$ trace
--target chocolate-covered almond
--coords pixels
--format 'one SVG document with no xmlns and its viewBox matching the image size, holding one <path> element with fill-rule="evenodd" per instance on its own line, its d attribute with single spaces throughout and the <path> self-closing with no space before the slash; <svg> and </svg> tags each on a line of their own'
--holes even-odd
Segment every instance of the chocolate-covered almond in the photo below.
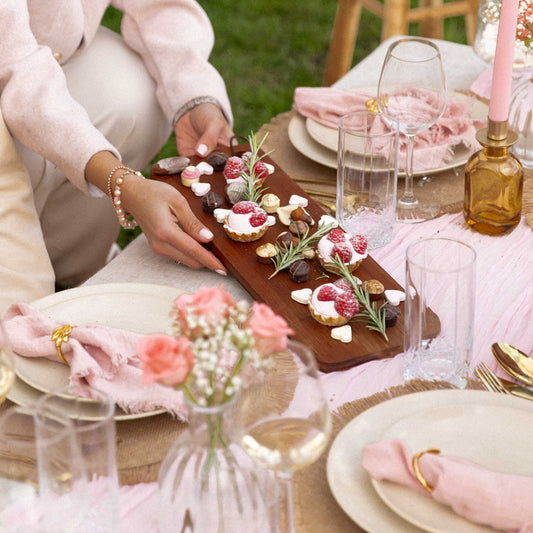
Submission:
<svg viewBox="0 0 533 533">
<path fill-rule="evenodd" d="M 158 160 L 151 168 L 151 173 L 160 176 L 164 176 L 181 173 L 190 163 L 190 159 L 186 157 L 182 156 L 177 156 Z"/>
<path fill-rule="evenodd" d="M 279 234 L 276 239 L 276 244 L 282 249 L 288 249 L 291 243 L 295 247 L 299 241 L 298 237 L 297 237 L 288 231 L 286 231 Z"/>
<path fill-rule="evenodd" d="M 289 268 L 289 276 L 292 281 L 298 283 L 303 283 L 307 281 L 310 273 L 310 268 L 309 264 L 304 261 L 297 261 L 293 262 Z"/>
<path fill-rule="evenodd" d="M 314 225 L 314 221 L 312 218 L 305 210 L 302 206 L 299 206 L 293 210 L 290 214 L 290 218 L 295 221 L 299 221 L 300 220 L 306 223 L 310 226 Z"/>
<path fill-rule="evenodd" d="M 206 212 L 213 214 L 214 210 L 221 207 L 223 204 L 223 198 L 218 194 L 211 191 L 206 194 L 202 197 L 202 209 Z"/>
<path fill-rule="evenodd" d="M 213 152 L 208 156 L 206 161 L 213 167 L 214 171 L 218 172 L 223 170 L 227 161 L 229 156 L 221 152 Z"/>
<path fill-rule="evenodd" d="M 309 228 L 308 224 L 302 220 L 293 220 L 289 225 L 289 231 L 300 238 L 307 232 L 308 232 Z"/>
</svg>

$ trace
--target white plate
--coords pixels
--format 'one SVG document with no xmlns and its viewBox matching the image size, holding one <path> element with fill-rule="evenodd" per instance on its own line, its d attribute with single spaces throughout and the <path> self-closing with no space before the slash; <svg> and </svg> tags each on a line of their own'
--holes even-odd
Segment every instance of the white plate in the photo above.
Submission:
<svg viewBox="0 0 533 533">
<path fill-rule="evenodd" d="M 410 394 L 381 403 L 358 416 L 346 425 L 337 436 L 332 445 L 328 456 L 327 471 L 328 482 L 334 498 L 350 518 L 369 533 L 421 533 L 421 529 L 403 519 L 383 502 L 374 489 L 370 477 L 361 466 L 361 453 L 365 445 L 382 439 L 384 432 L 401 419 L 440 406 L 454 404 L 506 407 L 533 413 L 533 403 L 512 396 L 481 391 L 442 390 Z"/>
<path fill-rule="evenodd" d="M 432 409 L 407 417 L 392 425 L 383 435 L 383 439 L 402 439 L 414 453 L 431 448 L 440 449 L 443 455 L 458 457 L 471 461 L 494 471 L 526 475 L 533 475 L 533 463 L 523 460 L 529 456 L 533 437 L 533 413 L 512 408 L 481 405 L 468 405 L 457 404 Z M 378 494 L 387 505 L 405 519 L 431 533 L 487 533 L 495 530 L 472 523 L 454 513 L 449 507 L 442 505 L 427 497 L 394 483 L 371 480 Z"/>
<path fill-rule="evenodd" d="M 113 284 L 89 285 L 55 293 L 32 303 L 32 305 L 48 316 L 62 323 L 80 325 L 99 324 L 143 334 L 167 331 L 171 323 L 169 313 L 173 300 L 184 291 L 176 288 L 151 284 L 119 283 Z M 15 354 L 15 365 L 17 376 L 38 393 L 48 392 L 68 385 L 69 369 L 66 365 L 45 359 L 23 357 Z M 30 402 L 34 398 L 30 398 L 26 387 L 18 383 L 7 397 L 16 403 Z M 161 413 L 165 410 L 158 410 L 145 413 L 117 415 L 124 419 L 132 419 Z"/>
<path fill-rule="evenodd" d="M 289 121 L 288 135 L 291 142 L 298 151 L 315 162 L 331 168 L 337 168 L 338 130 L 323 125 L 311 119 L 296 115 Z M 450 162 L 438 168 L 415 171 L 414 176 L 430 175 L 453 169 L 466 163 L 472 152 L 461 143 L 455 147 L 453 156 Z M 482 120 L 486 119 L 488 111 L 487 105 L 475 99 L 471 116 Z M 357 88 L 358 91 L 370 94 L 375 94 L 377 88 Z M 469 98 L 462 93 L 452 92 L 453 98 L 464 99 Z M 399 177 L 403 177 L 406 172 L 398 172 Z"/>
</svg>

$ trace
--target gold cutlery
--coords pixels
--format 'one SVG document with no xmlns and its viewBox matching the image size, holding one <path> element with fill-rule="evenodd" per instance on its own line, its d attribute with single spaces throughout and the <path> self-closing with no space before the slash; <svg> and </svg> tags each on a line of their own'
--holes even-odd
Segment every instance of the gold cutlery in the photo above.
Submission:
<svg viewBox="0 0 533 533">
<path fill-rule="evenodd" d="M 506 343 L 499 342 L 492 344 L 492 351 L 496 360 L 503 370 L 516 379 L 530 386 L 533 386 L 533 359 L 518 349 Z"/>
<path fill-rule="evenodd" d="M 475 372 L 487 390 L 499 393 L 509 394 L 526 399 L 533 400 L 533 392 L 525 387 L 514 385 L 504 385 L 500 378 L 483 362 L 476 367 Z"/>
</svg>

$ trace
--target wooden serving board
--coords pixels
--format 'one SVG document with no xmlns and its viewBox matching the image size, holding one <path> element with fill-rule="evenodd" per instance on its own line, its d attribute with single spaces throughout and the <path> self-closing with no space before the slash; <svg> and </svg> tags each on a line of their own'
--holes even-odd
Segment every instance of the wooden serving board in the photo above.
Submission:
<svg viewBox="0 0 533 533">
<path fill-rule="evenodd" d="M 269 280 L 275 266 L 258 262 L 255 251 L 260 244 L 274 242 L 278 234 L 289 229 L 276 219 L 276 225 L 269 227 L 262 239 L 249 243 L 235 242 L 226 235 L 222 224 L 218 223 L 214 216 L 202 210 L 202 199 L 194 195 L 190 189 L 182 185 L 179 174 L 165 177 L 153 176 L 174 186 L 186 197 L 193 211 L 202 223 L 213 232 L 214 238 L 208 247 L 254 298 L 268 305 L 278 314 L 284 317 L 295 332 L 292 338 L 304 343 L 314 350 L 319 368 L 325 372 L 345 369 L 371 360 L 392 357 L 403 350 L 403 303 L 399 305 L 402 313 L 396 325 L 387 329 L 389 343 L 378 333 L 366 328 L 364 322 L 351 322 L 353 333 L 353 342 L 345 343 L 331 338 L 331 328 L 320 324 L 312 318 L 307 307 L 291 299 L 291 291 L 305 288 L 313 289 L 322 284 L 335 281 L 339 277 L 331 273 L 328 278 L 324 278 L 322 269 L 316 258 L 310 261 L 311 270 L 308 281 L 301 284 L 291 281 L 287 269 Z M 321 207 L 277 166 L 275 172 L 264 181 L 269 191 L 279 196 L 282 206 L 287 205 L 291 195 L 295 194 L 308 198 L 309 204 L 306 210 L 317 222 L 324 213 Z M 363 280 L 377 279 L 383 283 L 386 289 L 404 290 L 390 275 L 371 258 L 367 257 L 355 272 L 356 276 Z M 224 190 L 226 183 L 221 171 L 209 176 L 202 176 L 200 181 L 211 183 L 211 190 L 225 197 Z M 247 149 L 246 145 L 240 145 L 235 151 L 238 155 Z M 223 208 L 232 208 L 226 198 Z M 196 164 L 201 160 L 193 157 L 190 164 Z M 267 156 L 264 161 L 274 164 Z M 310 229 L 311 233 L 317 228 L 316 224 Z M 228 149 L 219 149 L 229 154 Z"/>
</svg>

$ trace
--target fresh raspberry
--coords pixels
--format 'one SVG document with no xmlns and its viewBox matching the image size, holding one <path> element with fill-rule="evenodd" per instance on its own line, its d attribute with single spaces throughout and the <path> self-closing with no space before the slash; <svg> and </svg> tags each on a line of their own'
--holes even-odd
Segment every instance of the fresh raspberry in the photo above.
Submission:
<svg viewBox="0 0 533 533">
<path fill-rule="evenodd" d="M 256 212 L 259 208 L 255 202 L 247 201 L 239 201 L 232 207 L 232 211 L 237 214 L 248 214 Z"/>
<path fill-rule="evenodd" d="M 342 316 L 349 319 L 356 315 L 359 310 L 359 305 L 354 295 L 346 292 L 342 292 L 337 298 L 334 303 L 335 310 Z"/>
<path fill-rule="evenodd" d="M 353 293 L 353 288 L 349 282 L 343 278 L 339 278 L 338 280 L 334 282 L 334 285 L 343 292 Z"/>
<path fill-rule="evenodd" d="M 228 159 L 224 168 L 223 173 L 224 177 L 228 180 L 237 179 L 240 175 L 245 169 L 245 164 L 241 157 L 233 156 Z"/>
<path fill-rule="evenodd" d="M 260 160 L 255 163 L 254 168 L 255 175 L 257 180 L 265 179 L 269 175 L 268 170 L 264 162 Z"/>
<path fill-rule="evenodd" d="M 331 284 L 327 284 L 320 287 L 317 294 L 317 299 L 320 301 L 334 301 L 337 297 L 338 293 L 335 289 Z"/>
<path fill-rule="evenodd" d="M 251 226 L 255 227 L 259 227 L 264 225 L 267 221 L 267 216 L 266 212 L 258 211 L 252 214 L 249 220 Z"/>
<path fill-rule="evenodd" d="M 352 253 L 349 246 L 345 243 L 338 243 L 333 246 L 330 254 L 332 258 L 338 257 L 342 262 L 346 264 L 350 263 L 352 257 Z"/>
<path fill-rule="evenodd" d="M 361 254 L 359 255 L 364 255 L 367 249 L 367 240 L 365 236 L 361 235 L 354 235 L 349 239 L 356 253 Z"/>
<path fill-rule="evenodd" d="M 345 236 L 344 232 L 340 229 L 336 228 L 331 230 L 327 236 L 328 240 L 334 243 L 340 243 L 345 241 Z"/>
</svg>

